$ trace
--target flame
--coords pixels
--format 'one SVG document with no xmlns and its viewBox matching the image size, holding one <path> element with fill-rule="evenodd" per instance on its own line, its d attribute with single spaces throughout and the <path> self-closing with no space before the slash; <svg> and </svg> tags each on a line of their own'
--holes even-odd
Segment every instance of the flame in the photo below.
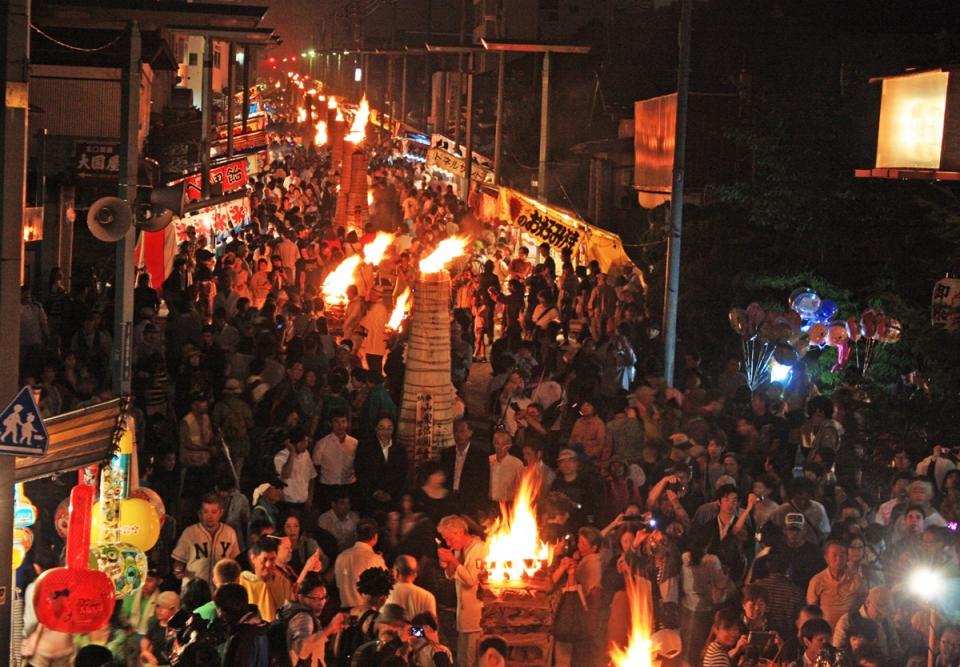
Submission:
<svg viewBox="0 0 960 667">
<path fill-rule="evenodd" d="M 487 540 L 488 554 L 485 564 L 489 582 L 493 588 L 513 582 L 520 582 L 525 575 L 530 577 L 552 561 L 553 552 L 550 546 L 539 539 L 535 503 L 541 483 L 536 468 L 526 468 L 522 475 L 512 508 L 508 510 L 506 504 L 501 504 L 501 515 L 494 525 Z"/>
<path fill-rule="evenodd" d="M 338 106 L 337 101 L 335 97 L 332 96 L 328 98 L 327 103 L 327 108 L 332 110 L 334 109 L 338 109 Z"/>
<path fill-rule="evenodd" d="M 274 87 L 277 89 L 279 89 L 281 86 L 281 84 L 279 80 L 275 83 Z"/>
<path fill-rule="evenodd" d="M 327 123 L 321 120 L 316 125 L 316 132 L 314 142 L 316 146 L 324 146 L 328 141 Z"/>
<path fill-rule="evenodd" d="M 625 577 L 626 589 L 630 610 L 631 624 L 627 647 L 622 648 L 612 643 L 610 649 L 611 666 L 616 667 L 650 667 L 652 663 L 651 657 L 652 649 L 651 633 L 652 627 L 652 618 L 649 596 L 643 594 L 639 579 L 628 573 Z"/>
<path fill-rule="evenodd" d="M 452 237 L 443 240 L 439 243 L 436 249 L 428 256 L 420 261 L 420 271 L 423 273 L 436 273 L 444 269 L 445 265 L 451 261 L 456 257 L 462 255 L 468 242 L 467 237 Z"/>
<path fill-rule="evenodd" d="M 356 144 L 362 143 L 365 137 L 365 132 L 370 113 L 369 105 L 365 94 L 360 103 L 360 105 L 354 117 L 350 130 L 346 136 L 345 139 L 351 143 Z"/>
<path fill-rule="evenodd" d="M 388 330 L 398 331 L 409 310 L 408 305 L 410 300 L 411 292 L 410 288 L 406 288 L 397 299 L 392 313 L 388 321 L 387 326 Z"/>
<path fill-rule="evenodd" d="M 352 255 L 341 262 L 324 280 L 321 290 L 324 301 L 329 305 L 343 305 L 347 302 L 346 291 L 348 286 L 355 283 L 355 272 L 361 260 L 360 255 Z"/>
<path fill-rule="evenodd" d="M 307 110 L 303 107 L 299 107 L 297 111 L 297 122 L 302 123 L 306 121 L 307 117 Z"/>
<path fill-rule="evenodd" d="M 345 122 L 345 119 L 343 115 L 341 110 L 337 107 L 337 112 L 335 120 L 341 123 Z"/>
<path fill-rule="evenodd" d="M 372 205 L 374 200 L 372 191 L 368 190 L 367 197 L 367 202 L 368 206 Z"/>
<path fill-rule="evenodd" d="M 376 266 L 380 264 L 386 251 L 392 244 L 395 238 L 393 234 L 382 232 L 378 232 L 373 240 L 363 246 L 364 263 Z"/>
</svg>

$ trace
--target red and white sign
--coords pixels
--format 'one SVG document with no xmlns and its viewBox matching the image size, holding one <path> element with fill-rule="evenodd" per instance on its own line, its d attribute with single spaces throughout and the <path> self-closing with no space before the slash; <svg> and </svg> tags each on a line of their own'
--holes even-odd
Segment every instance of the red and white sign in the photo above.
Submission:
<svg viewBox="0 0 960 667">
<path fill-rule="evenodd" d="M 246 223 L 250 216 L 249 198 L 244 195 L 234 200 L 217 204 L 197 211 L 188 216 L 176 221 L 178 237 L 178 241 L 186 240 L 186 227 L 192 226 L 200 233 L 207 235 L 216 235 L 228 232 Z"/>
<path fill-rule="evenodd" d="M 245 188 L 248 183 L 248 172 L 247 159 L 243 157 L 210 169 L 210 184 L 220 183 L 224 194 Z M 195 201 L 200 199 L 202 195 L 201 182 L 201 173 L 195 173 L 171 182 L 168 185 L 174 185 L 183 181 L 187 182 L 186 195 L 189 201 Z"/>
</svg>

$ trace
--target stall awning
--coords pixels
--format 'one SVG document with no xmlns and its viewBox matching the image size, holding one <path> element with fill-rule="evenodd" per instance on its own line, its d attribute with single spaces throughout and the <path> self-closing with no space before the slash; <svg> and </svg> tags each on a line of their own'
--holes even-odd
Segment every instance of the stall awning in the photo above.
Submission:
<svg viewBox="0 0 960 667">
<path fill-rule="evenodd" d="M 121 409 L 121 399 L 116 399 L 47 419 L 43 422 L 50 436 L 46 455 L 38 458 L 16 458 L 16 481 L 21 482 L 39 478 L 104 460 L 111 446 Z"/>
</svg>

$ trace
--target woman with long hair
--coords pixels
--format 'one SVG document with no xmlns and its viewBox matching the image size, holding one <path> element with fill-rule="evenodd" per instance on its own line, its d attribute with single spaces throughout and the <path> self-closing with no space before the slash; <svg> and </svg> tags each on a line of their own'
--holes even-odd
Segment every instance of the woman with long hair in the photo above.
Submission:
<svg viewBox="0 0 960 667">
<path fill-rule="evenodd" d="M 690 534 L 687 549 L 682 555 L 681 581 L 683 593 L 681 601 L 681 632 L 687 659 L 693 662 L 700 652 L 710 631 L 710 625 L 718 608 L 725 602 L 734 591 L 735 586 L 723 569 L 719 559 L 716 555 L 708 553 L 711 537 L 707 530 L 697 530 Z"/>
</svg>

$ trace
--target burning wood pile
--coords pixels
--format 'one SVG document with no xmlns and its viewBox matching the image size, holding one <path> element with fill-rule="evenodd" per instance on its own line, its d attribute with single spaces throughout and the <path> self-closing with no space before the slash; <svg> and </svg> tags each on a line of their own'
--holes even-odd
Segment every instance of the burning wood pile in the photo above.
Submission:
<svg viewBox="0 0 960 667">
<path fill-rule="evenodd" d="M 553 548 L 541 540 L 538 532 L 535 500 L 538 496 L 540 481 L 535 470 L 526 469 L 511 507 L 501 504 L 501 516 L 489 533 L 487 539 L 488 553 L 481 579 L 481 597 L 483 601 L 481 628 L 484 635 L 498 635 L 505 639 L 509 648 L 508 665 L 547 666 L 552 652 L 555 603 L 550 576 L 547 570 L 553 559 Z"/>
<path fill-rule="evenodd" d="M 357 286 L 360 296 L 366 299 L 376 280 L 377 269 L 394 241 L 394 235 L 380 232 L 368 243 L 363 246 L 362 255 L 352 255 L 341 262 L 325 279 L 321 287 L 321 291 L 330 333 L 334 335 L 342 335 L 347 298 L 347 288 L 352 285 Z M 404 312 L 398 317 L 402 319 Z"/>
<path fill-rule="evenodd" d="M 369 105 L 364 95 L 353 121 L 350 130 L 346 135 L 343 150 L 340 188 L 334 220 L 337 226 L 355 230 L 358 234 L 362 234 L 369 217 L 367 177 L 367 154 L 363 146 L 369 114 Z"/>
<path fill-rule="evenodd" d="M 611 667 L 651 667 L 652 642 L 651 637 L 653 625 L 653 615 L 649 588 L 645 592 L 641 580 L 631 575 L 625 577 L 626 589 L 631 619 L 627 646 L 621 647 L 612 642 L 610 650 Z"/>
<path fill-rule="evenodd" d="M 467 239 L 455 237 L 442 240 L 436 250 L 419 262 L 420 274 L 414 289 L 412 311 L 407 325 L 408 337 L 405 378 L 398 425 L 398 443 L 405 447 L 414 463 L 438 459 L 441 449 L 453 445 L 453 432 L 454 392 L 451 379 L 451 356 L 450 329 L 452 318 L 450 307 L 451 297 L 451 279 L 444 265 L 463 254 Z"/>
</svg>

